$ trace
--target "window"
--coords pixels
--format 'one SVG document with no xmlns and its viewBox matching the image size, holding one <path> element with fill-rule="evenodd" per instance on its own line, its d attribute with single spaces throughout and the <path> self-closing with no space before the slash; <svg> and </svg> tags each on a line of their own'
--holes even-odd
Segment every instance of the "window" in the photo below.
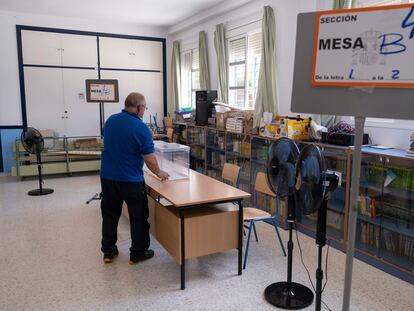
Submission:
<svg viewBox="0 0 414 311">
<path fill-rule="evenodd" d="M 259 32 L 254 33 L 228 40 L 229 54 L 229 104 L 237 108 L 248 110 L 254 109 L 258 84 L 258 80 L 261 57 L 261 33 Z"/>
<path fill-rule="evenodd" d="M 199 49 L 190 49 L 192 50 L 184 51 L 181 55 L 181 93 L 180 108 L 185 108 L 190 107 L 195 108 L 195 91 L 200 90 L 199 75 Z"/>
</svg>

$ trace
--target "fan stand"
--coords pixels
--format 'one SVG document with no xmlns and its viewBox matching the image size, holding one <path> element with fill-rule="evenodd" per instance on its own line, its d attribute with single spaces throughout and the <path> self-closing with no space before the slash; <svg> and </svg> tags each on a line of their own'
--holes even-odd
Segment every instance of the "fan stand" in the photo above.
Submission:
<svg viewBox="0 0 414 311">
<path fill-rule="evenodd" d="M 323 248 L 326 244 L 326 234 L 327 212 L 328 194 L 326 194 L 323 199 L 321 207 L 318 211 L 317 227 L 316 236 L 316 243 L 318 246 L 318 266 L 316 272 L 316 290 L 315 311 L 321 311 L 322 293 L 323 272 L 322 267 L 322 257 L 323 259 L 322 252 Z"/>
<path fill-rule="evenodd" d="M 269 285 L 265 290 L 265 298 L 270 304 L 283 309 L 302 309 L 312 304 L 314 296 L 313 292 L 307 287 L 298 283 L 292 282 L 292 270 L 293 248 L 294 248 L 292 235 L 293 229 L 293 225 L 296 219 L 295 214 L 295 204 L 294 195 L 289 195 L 288 200 L 288 222 L 289 230 L 288 253 L 287 280 L 286 282 L 279 282 Z"/>
<path fill-rule="evenodd" d="M 36 140 L 36 154 L 38 170 L 39 188 L 40 189 L 35 189 L 28 192 L 28 195 L 34 196 L 38 196 L 50 194 L 54 192 L 54 190 L 49 188 L 43 188 L 42 186 L 43 182 L 42 173 L 42 166 L 40 148 L 40 140 Z"/>
</svg>

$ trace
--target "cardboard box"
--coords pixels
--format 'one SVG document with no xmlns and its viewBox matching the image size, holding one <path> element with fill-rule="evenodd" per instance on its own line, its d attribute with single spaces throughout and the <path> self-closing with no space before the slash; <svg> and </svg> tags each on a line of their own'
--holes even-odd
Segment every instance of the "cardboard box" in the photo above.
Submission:
<svg viewBox="0 0 414 311">
<path fill-rule="evenodd" d="M 38 131 L 41 133 L 41 134 L 43 138 L 52 138 L 56 135 L 55 134 L 53 129 L 42 129 Z"/>
<path fill-rule="evenodd" d="M 287 137 L 294 140 L 308 140 L 309 136 L 309 132 L 310 124 L 311 120 L 309 118 L 304 118 L 303 120 L 289 119 L 284 119 L 284 127 L 281 132 L 282 137 Z"/>
<path fill-rule="evenodd" d="M 294 140 L 306 140 L 309 138 L 310 118 L 305 118 L 301 120 L 285 118 L 278 121 L 273 124 L 266 124 L 260 127 L 259 132 L 259 136 L 265 137 L 278 138 L 283 137 L 287 137 Z"/>
<path fill-rule="evenodd" d="M 87 148 L 100 148 L 101 146 L 101 142 L 96 138 L 89 138 L 85 139 L 79 139 L 75 140 L 74 145 L 76 149 Z"/>
</svg>

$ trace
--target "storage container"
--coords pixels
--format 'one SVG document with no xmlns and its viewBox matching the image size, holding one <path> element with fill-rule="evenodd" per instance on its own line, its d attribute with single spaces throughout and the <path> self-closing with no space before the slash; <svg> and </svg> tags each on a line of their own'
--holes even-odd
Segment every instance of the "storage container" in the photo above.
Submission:
<svg viewBox="0 0 414 311">
<path fill-rule="evenodd" d="M 175 143 L 171 143 L 160 141 L 155 141 L 155 153 L 160 169 L 166 172 L 170 175 L 169 180 L 173 180 L 186 179 L 189 177 L 189 159 L 190 149 L 188 146 L 182 145 Z M 145 164 L 144 169 L 152 174 L 149 170 Z"/>
</svg>

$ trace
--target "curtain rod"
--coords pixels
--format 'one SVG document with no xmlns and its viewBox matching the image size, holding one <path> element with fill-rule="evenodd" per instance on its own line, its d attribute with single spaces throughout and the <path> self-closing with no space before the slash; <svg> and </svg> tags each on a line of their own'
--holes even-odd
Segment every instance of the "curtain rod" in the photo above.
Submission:
<svg viewBox="0 0 414 311">
<path fill-rule="evenodd" d="M 232 31 L 246 26 L 262 21 L 262 18 L 260 18 L 260 19 L 252 21 L 242 25 L 237 26 L 233 28 L 228 29 L 227 31 Z"/>
</svg>

